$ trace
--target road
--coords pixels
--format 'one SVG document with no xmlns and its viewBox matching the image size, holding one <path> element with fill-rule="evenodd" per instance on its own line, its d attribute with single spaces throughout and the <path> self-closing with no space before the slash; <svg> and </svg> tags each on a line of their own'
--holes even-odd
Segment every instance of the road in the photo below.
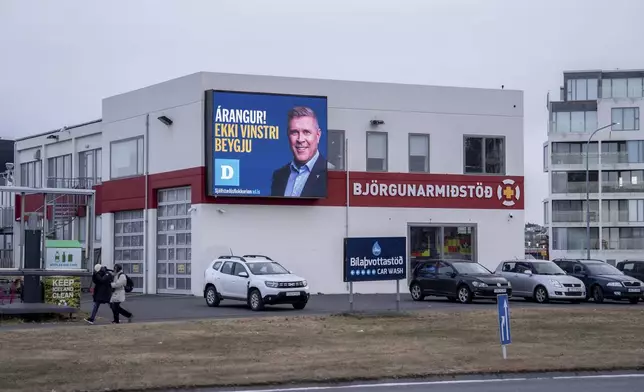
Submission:
<svg viewBox="0 0 644 392">
<path fill-rule="evenodd" d="M 575 375 L 565 374 L 549 376 L 544 374 L 527 376 L 510 376 L 498 378 L 462 378 L 445 380 L 414 381 L 394 383 L 352 384 L 341 386 L 304 386 L 284 388 L 260 389 L 202 389 L 192 390 L 192 392 L 315 392 L 319 391 L 336 392 L 469 392 L 568 392 L 572 391 L 595 392 L 617 391 L 622 392 L 635 392 L 644 390 L 644 373 L 631 373 L 627 374 L 610 373 L 599 375 Z"/>
</svg>

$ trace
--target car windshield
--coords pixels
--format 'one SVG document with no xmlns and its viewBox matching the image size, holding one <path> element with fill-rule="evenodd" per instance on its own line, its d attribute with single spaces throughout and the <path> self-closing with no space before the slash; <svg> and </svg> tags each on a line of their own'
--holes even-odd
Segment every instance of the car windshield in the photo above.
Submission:
<svg viewBox="0 0 644 392">
<path fill-rule="evenodd" d="M 566 275 L 565 271 L 564 271 L 558 266 L 554 263 L 538 262 L 532 262 L 533 273 L 540 275 Z"/>
<path fill-rule="evenodd" d="M 252 262 L 246 263 L 251 272 L 255 275 L 264 275 L 285 274 L 289 274 L 289 271 L 287 270 L 277 262 L 271 262 L 266 261 L 262 262 Z"/>
<path fill-rule="evenodd" d="M 590 263 L 585 265 L 592 275 L 623 275 L 623 273 L 616 268 L 608 264 L 602 263 Z"/>
<path fill-rule="evenodd" d="M 452 263 L 453 266 L 458 273 L 466 275 L 469 274 L 491 274 L 490 271 L 480 264 L 472 262 L 461 262 L 457 263 Z"/>
</svg>

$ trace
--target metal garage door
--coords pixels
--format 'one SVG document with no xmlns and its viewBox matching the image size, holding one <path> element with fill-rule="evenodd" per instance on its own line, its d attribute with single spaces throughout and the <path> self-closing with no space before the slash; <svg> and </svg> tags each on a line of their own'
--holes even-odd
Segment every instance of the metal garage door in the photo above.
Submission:
<svg viewBox="0 0 644 392">
<path fill-rule="evenodd" d="M 134 285 L 134 292 L 143 292 L 144 276 L 144 215 L 143 210 L 134 210 L 132 211 L 122 211 L 114 213 L 114 262 L 122 265 L 125 273 L 131 277 Z"/>
<path fill-rule="evenodd" d="M 158 191 L 157 224 L 157 292 L 173 294 L 191 294 L 191 225 L 190 208 L 191 192 L 190 187 L 182 188 L 163 189 Z"/>
</svg>

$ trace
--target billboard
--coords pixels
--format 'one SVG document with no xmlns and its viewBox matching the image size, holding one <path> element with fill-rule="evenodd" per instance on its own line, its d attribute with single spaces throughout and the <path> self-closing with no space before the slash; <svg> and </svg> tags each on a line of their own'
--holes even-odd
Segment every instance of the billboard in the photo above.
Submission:
<svg viewBox="0 0 644 392">
<path fill-rule="evenodd" d="M 344 238 L 344 282 L 386 281 L 406 279 L 407 268 L 406 245 L 406 237 L 362 237 L 358 238 Z"/>
<path fill-rule="evenodd" d="M 327 194 L 327 97 L 239 92 L 211 90 L 206 92 L 206 137 L 207 187 L 209 196 L 250 197 L 325 198 Z"/>
</svg>

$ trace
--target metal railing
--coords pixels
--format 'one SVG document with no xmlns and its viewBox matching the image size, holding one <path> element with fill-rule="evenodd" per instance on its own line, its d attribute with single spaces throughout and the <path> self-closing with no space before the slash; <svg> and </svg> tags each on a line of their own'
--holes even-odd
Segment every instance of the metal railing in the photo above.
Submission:
<svg viewBox="0 0 644 392">
<path fill-rule="evenodd" d="M 0 268 L 14 268 L 14 265 L 13 250 L 0 250 Z"/>
<path fill-rule="evenodd" d="M 568 165 L 566 164 L 575 165 L 575 164 L 580 165 L 585 164 L 586 157 L 584 153 L 552 153 L 551 163 L 554 165 Z M 590 165 L 597 165 L 599 161 L 599 153 L 590 153 L 588 158 Z"/>
<path fill-rule="evenodd" d="M 603 250 L 644 250 L 644 238 L 623 238 L 615 240 L 603 240 Z"/>
<path fill-rule="evenodd" d="M 644 192 L 644 183 L 633 184 L 631 183 L 620 184 L 616 183 L 602 183 L 602 192 L 607 193 L 623 193 L 640 192 Z"/>
<path fill-rule="evenodd" d="M 601 160 L 602 164 L 611 164 L 630 163 L 634 163 L 629 161 L 627 152 L 605 152 L 601 154 Z"/>
<path fill-rule="evenodd" d="M 46 186 L 50 188 L 59 188 L 82 189 L 90 189 L 95 186 L 101 184 L 101 178 L 89 177 L 67 178 L 48 177 L 46 182 Z"/>
<path fill-rule="evenodd" d="M 557 189 L 553 186 L 553 193 L 586 193 L 586 186 L 585 182 L 571 182 L 566 184 L 566 186 L 563 190 L 561 189 Z M 597 193 L 599 190 L 599 182 L 589 182 L 589 188 L 591 193 Z"/>
<path fill-rule="evenodd" d="M 586 222 L 586 210 L 572 211 L 559 211 L 553 210 L 552 215 L 552 222 L 566 222 L 571 223 L 582 222 Z M 597 222 L 599 219 L 599 212 L 591 210 L 590 213 L 590 222 Z"/>
<path fill-rule="evenodd" d="M 565 241 L 564 244 L 559 244 L 557 240 L 553 238 L 553 250 L 586 250 L 586 239 L 579 239 L 571 241 Z M 599 250 L 599 240 L 591 238 L 590 243 L 590 248 L 594 250 Z"/>
</svg>

